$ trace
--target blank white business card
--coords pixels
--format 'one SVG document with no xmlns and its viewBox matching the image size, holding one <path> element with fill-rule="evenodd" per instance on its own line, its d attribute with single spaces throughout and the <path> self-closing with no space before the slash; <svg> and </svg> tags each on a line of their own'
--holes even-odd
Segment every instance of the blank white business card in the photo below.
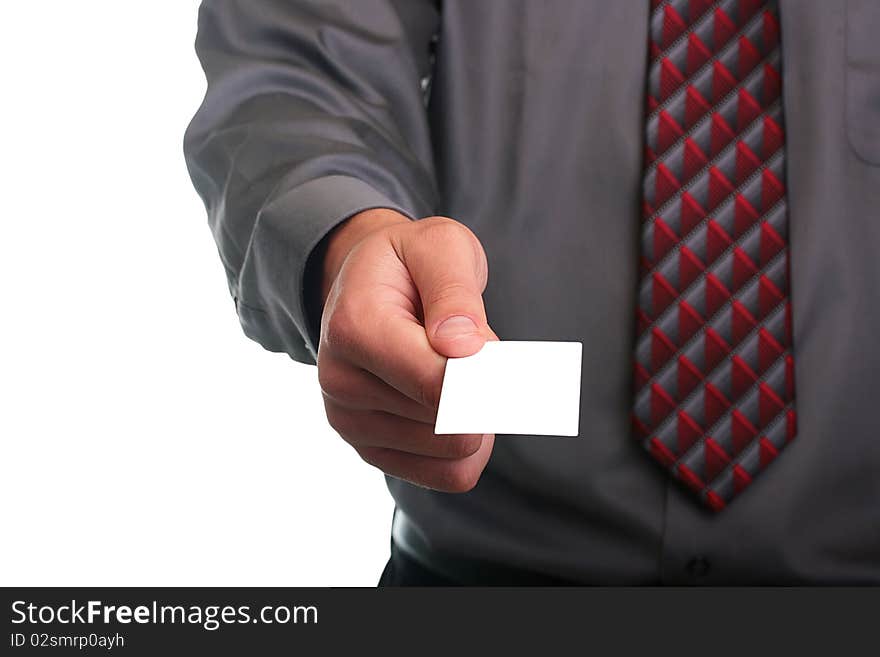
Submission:
<svg viewBox="0 0 880 657">
<path fill-rule="evenodd" d="M 579 429 L 582 347 L 579 342 L 513 341 L 492 341 L 485 344 L 481 351 L 472 356 L 447 360 L 434 434 L 467 434 L 478 433 L 577 436 Z"/>
</svg>

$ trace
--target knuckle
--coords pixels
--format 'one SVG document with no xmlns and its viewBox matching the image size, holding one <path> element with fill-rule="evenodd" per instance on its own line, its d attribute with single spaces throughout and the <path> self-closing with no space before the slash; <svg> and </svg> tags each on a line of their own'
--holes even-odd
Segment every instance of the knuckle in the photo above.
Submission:
<svg viewBox="0 0 880 657">
<path fill-rule="evenodd" d="M 322 335 L 322 342 L 333 351 L 348 352 L 356 342 L 357 326 L 354 313 L 352 312 L 349 304 L 340 301 L 326 320 Z"/>
<path fill-rule="evenodd" d="M 474 263 L 474 275 L 481 286 L 485 286 L 488 275 L 488 265 L 486 255 L 481 243 L 472 230 L 460 222 L 444 217 L 435 217 L 417 222 L 422 224 L 422 237 L 428 245 L 428 249 L 434 250 L 441 247 L 453 247 L 472 251 Z M 461 274 L 457 271 L 455 277 Z"/>
<path fill-rule="evenodd" d="M 468 301 L 474 298 L 477 293 L 473 286 L 465 284 L 459 281 L 450 280 L 446 281 L 441 281 L 432 289 L 429 297 L 426 301 L 426 306 L 439 305 L 451 302 L 461 303 L 464 300 Z"/>
<path fill-rule="evenodd" d="M 385 472 L 382 456 L 384 452 L 381 449 L 365 447 L 354 447 L 360 457 L 364 462 Z"/>
<path fill-rule="evenodd" d="M 349 421 L 349 414 L 331 406 L 325 405 L 325 411 L 328 423 L 333 430 L 346 440 L 350 442 L 349 437 L 350 422 Z"/>
<path fill-rule="evenodd" d="M 444 455 L 449 458 L 456 459 L 461 459 L 469 457 L 475 454 L 480 448 L 482 441 L 481 436 L 463 436 L 459 437 L 452 437 L 448 439 L 447 443 L 444 447 Z"/>
<path fill-rule="evenodd" d="M 329 316 L 325 324 L 324 329 L 322 332 L 322 340 L 329 348 L 336 348 L 347 339 L 349 328 L 347 324 L 347 319 L 339 312 L 335 312 Z"/>
<path fill-rule="evenodd" d="M 464 493 L 473 489 L 478 482 L 480 473 L 465 463 L 454 463 L 447 467 L 444 471 L 441 478 L 442 489 L 454 493 Z"/>
<path fill-rule="evenodd" d="M 421 222 L 422 234 L 423 238 L 429 241 L 434 242 L 447 243 L 451 241 L 458 241 L 475 242 L 476 238 L 472 231 L 462 223 L 446 217 L 433 217 Z"/>
<path fill-rule="evenodd" d="M 335 393 L 341 383 L 341 378 L 336 369 L 329 365 L 325 365 L 322 361 L 322 354 L 319 353 L 318 362 L 318 381 L 320 389 L 328 396 L 335 397 Z"/>
<path fill-rule="evenodd" d="M 420 375 L 416 382 L 417 396 L 420 404 L 435 411 L 438 407 L 442 383 L 442 378 L 438 378 L 433 372 L 427 372 Z"/>
<path fill-rule="evenodd" d="M 358 396 L 353 389 L 352 377 L 338 368 L 324 367 L 318 367 L 318 380 L 320 388 L 324 396 L 344 406 L 352 406 L 356 404 Z"/>
</svg>

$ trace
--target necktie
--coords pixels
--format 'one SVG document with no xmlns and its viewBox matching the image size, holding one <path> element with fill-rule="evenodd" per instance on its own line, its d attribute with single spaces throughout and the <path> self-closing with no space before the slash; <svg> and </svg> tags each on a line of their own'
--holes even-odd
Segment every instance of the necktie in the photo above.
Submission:
<svg viewBox="0 0 880 657">
<path fill-rule="evenodd" d="M 795 436 L 794 375 L 789 288 L 788 238 L 780 51 L 780 27 L 777 2 L 762 0 L 651 0 L 646 132 L 635 367 L 634 435 L 651 455 L 713 510 L 720 511 L 761 473 Z"/>
</svg>

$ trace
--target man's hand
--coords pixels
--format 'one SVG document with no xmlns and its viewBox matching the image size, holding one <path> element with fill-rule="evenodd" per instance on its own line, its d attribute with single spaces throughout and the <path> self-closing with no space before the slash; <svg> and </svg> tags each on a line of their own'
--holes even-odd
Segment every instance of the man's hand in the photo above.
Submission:
<svg viewBox="0 0 880 657">
<path fill-rule="evenodd" d="M 388 474 L 426 487 L 449 492 L 466 492 L 475 486 L 492 452 L 494 435 L 435 436 L 433 432 L 446 358 L 467 356 L 479 351 L 487 339 L 497 339 L 487 324 L 482 296 L 487 280 L 487 261 L 480 243 L 470 230 L 449 218 L 434 217 L 414 222 L 391 210 L 369 210 L 351 218 L 331 235 L 324 261 L 322 294 L 326 297 L 318 356 L 318 372 L 328 419 L 332 427 L 357 450 L 362 458 Z"/>
</svg>

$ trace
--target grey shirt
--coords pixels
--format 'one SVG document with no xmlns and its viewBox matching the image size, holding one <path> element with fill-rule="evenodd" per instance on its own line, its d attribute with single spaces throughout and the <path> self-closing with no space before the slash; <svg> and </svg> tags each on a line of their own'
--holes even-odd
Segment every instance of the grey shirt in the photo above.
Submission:
<svg viewBox="0 0 880 657">
<path fill-rule="evenodd" d="M 210 85 L 186 136 L 187 161 L 196 187 L 203 198 L 245 332 L 266 347 L 310 363 L 314 357 L 316 310 L 307 304 L 309 257 L 329 230 L 356 211 L 389 206 L 416 218 L 441 213 L 469 225 L 485 246 L 491 271 L 485 299 L 490 324 L 502 339 L 578 340 L 585 344 L 579 438 L 499 437 L 480 484 L 470 494 L 447 495 L 388 480 L 398 508 L 393 535 L 403 551 L 454 578 L 460 564 L 485 562 L 585 583 L 795 583 L 880 583 L 880 2 L 873 0 L 781 0 L 782 44 L 798 436 L 768 471 L 719 515 L 708 512 L 653 462 L 629 433 L 649 0 L 561 0 L 373 0 L 308 2 L 287 0 L 206 0 L 201 10 L 197 46 Z"/>
</svg>

